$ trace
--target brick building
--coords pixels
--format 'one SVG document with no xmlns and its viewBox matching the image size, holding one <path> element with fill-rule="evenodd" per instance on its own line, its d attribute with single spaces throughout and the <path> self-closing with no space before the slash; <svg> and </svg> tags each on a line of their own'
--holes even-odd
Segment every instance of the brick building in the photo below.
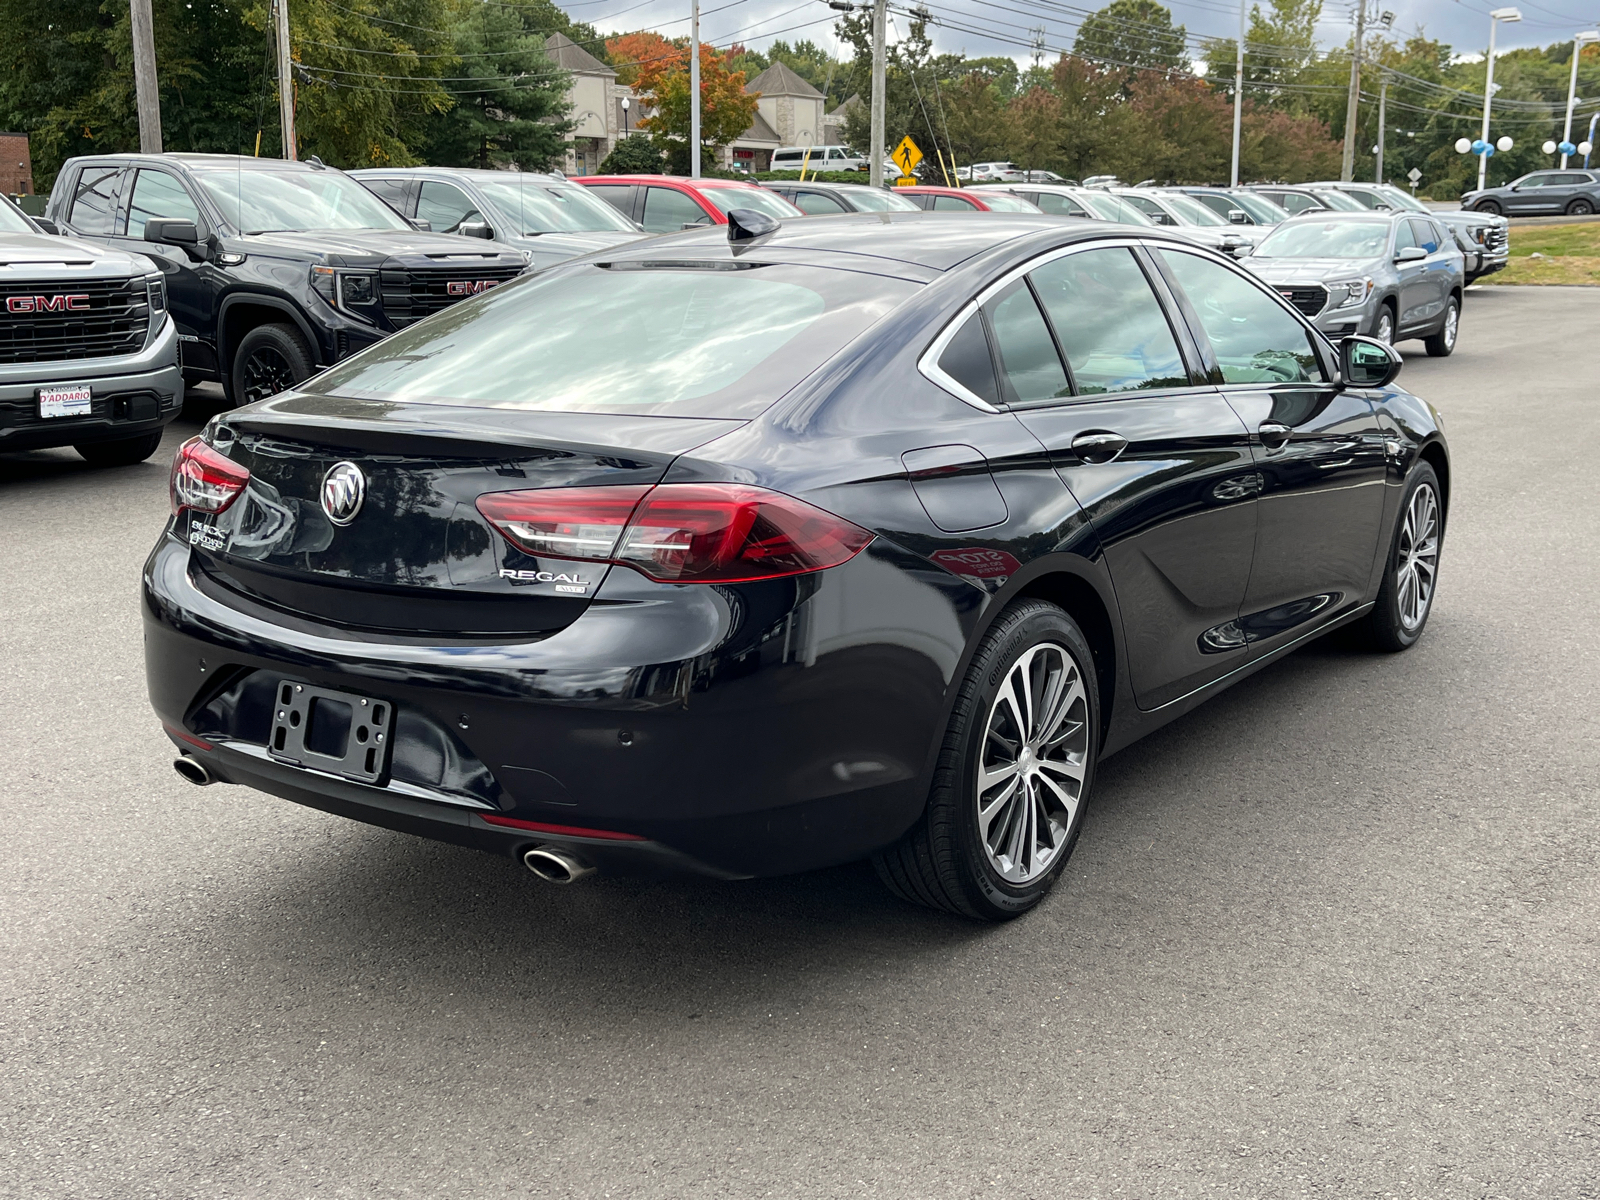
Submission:
<svg viewBox="0 0 1600 1200">
<path fill-rule="evenodd" d="M 0 192 L 9 195 L 24 195 L 33 193 L 31 162 L 28 133 L 0 132 Z"/>
</svg>

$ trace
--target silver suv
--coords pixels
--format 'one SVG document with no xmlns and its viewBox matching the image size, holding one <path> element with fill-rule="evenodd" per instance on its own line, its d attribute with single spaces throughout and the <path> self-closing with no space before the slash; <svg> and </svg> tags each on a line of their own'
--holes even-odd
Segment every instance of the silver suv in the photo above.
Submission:
<svg viewBox="0 0 1600 1200">
<path fill-rule="evenodd" d="M 1331 211 L 1294 217 L 1272 228 L 1243 264 L 1313 321 L 1333 341 L 1364 334 L 1387 343 L 1414 337 L 1424 339 L 1430 356 L 1449 356 L 1456 345 L 1464 281 L 1463 256 L 1449 232 L 1430 216 L 1391 212 L 1349 213 Z"/>
<path fill-rule="evenodd" d="M 7 199 L 0 201 L 0 344 L 0 453 L 71 445 L 92 465 L 126 465 L 147 459 L 160 445 L 163 428 L 181 410 L 183 387 L 175 326 L 167 311 L 164 278 L 150 258 L 55 235 L 54 227 L 27 217 Z"/>
</svg>

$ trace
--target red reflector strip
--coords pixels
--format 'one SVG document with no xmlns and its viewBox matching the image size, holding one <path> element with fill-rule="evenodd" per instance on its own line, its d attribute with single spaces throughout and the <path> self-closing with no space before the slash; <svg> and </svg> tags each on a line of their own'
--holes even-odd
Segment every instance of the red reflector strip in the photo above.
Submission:
<svg viewBox="0 0 1600 1200">
<path fill-rule="evenodd" d="M 614 831 L 529 821 L 500 816 L 485 816 L 481 819 L 492 825 L 555 835 L 611 840 L 638 841 L 649 840 L 639 835 Z"/>
<path fill-rule="evenodd" d="M 214 749 L 213 744 L 168 724 L 163 723 L 164 730 L 171 736 L 196 747 L 208 751 Z"/>
</svg>

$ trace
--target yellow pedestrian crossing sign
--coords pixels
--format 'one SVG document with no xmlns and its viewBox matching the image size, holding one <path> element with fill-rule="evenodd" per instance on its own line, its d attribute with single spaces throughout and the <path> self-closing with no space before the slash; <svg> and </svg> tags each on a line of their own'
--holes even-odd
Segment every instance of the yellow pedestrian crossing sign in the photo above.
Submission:
<svg viewBox="0 0 1600 1200">
<path fill-rule="evenodd" d="M 924 157 L 920 150 L 910 137 L 906 136 L 891 153 L 891 158 L 900 169 L 903 178 L 913 176 L 917 165 Z"/>
</svg>

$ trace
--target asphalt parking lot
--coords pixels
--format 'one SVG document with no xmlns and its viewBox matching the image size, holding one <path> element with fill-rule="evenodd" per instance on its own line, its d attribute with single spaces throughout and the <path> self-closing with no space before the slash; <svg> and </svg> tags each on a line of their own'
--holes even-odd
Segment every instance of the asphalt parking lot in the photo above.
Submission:
<svg viewBox="0 0 1600 1200">
<path fill-rule="evenodd" d="M 166 513 L 166 460 L 97 473 L 66 450 L 0 457 L 0 730 L 0 809 L 5 821 L 0 909 L 0 1195 L 8 1197 L 1278 1197 L 1595 1197 L 1600 1191 L 1600 674 L 1594 604 L 1600 592 L 1600 406 L 1585 355 L 1597 298 L 1586 289 L 1498 288 L 1470 292 L 1455 357 L 1430 361 L 1410 342 L 1401 382 L 1442 407 L 1454 453 L 1454 494 L 1436 611 L 1417 650 L 1386 659 L 1318 643 L 1106 763 L 1081 845 L 1061 886 L 1036 913 L 1004 927 L 978 926 L 899 904 L 864 865 L 758 883 L 600 881 L 556 890 L 513 863 L 356 824 L 237 788 L 185 785 L 145 700 L 137 596 L 138 569 Z"/>
</svg>

